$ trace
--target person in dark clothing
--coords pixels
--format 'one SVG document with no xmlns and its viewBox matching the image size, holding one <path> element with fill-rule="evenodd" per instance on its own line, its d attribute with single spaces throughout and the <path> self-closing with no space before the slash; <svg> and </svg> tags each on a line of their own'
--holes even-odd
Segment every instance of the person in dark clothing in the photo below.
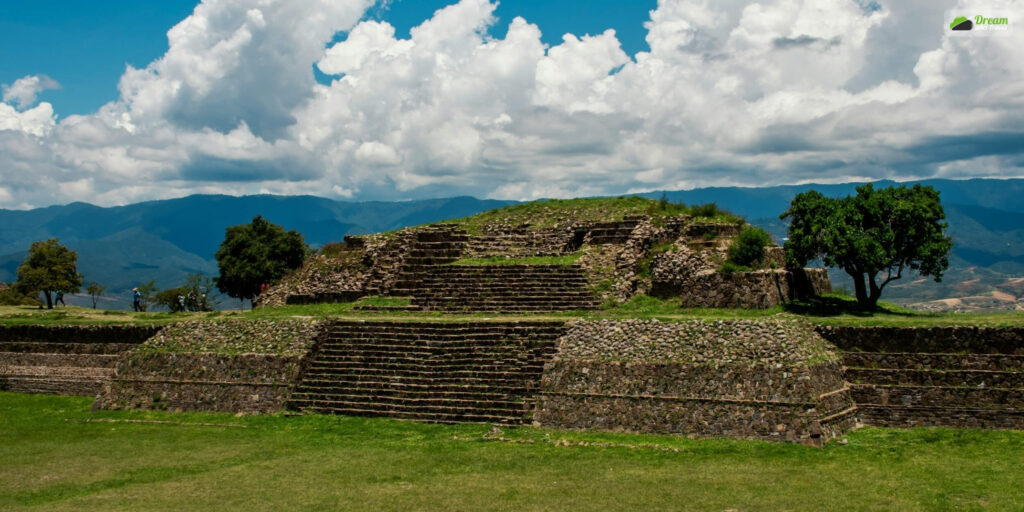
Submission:
<svg viewBox="0 0 1024 512">
<path fill-rule="evenodd" d="M 138 312 L 142 312 L 141 301 L 141 294 L 137 288 L 133 288 L 133 305 L 134 311 Z"/>
<path fill-rule="evenodd" d="M 58 290 L 56 293 L 56 298 L 54 304 L 60 304 L 66 307 L 66 304 L 64 300 L 64 295 L 62 291 Z"/>
</svg>

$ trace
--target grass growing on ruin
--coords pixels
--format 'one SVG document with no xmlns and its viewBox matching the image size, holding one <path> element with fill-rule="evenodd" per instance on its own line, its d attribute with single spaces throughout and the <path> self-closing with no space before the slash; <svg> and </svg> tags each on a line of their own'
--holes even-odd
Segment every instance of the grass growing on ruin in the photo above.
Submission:
<svg viewBox="0 0 1024 512">
<path fill-rule="evenodd" d="M 487 320 L 504 321 L 591 319 L 657 319 L 665 321 L 752 319 L 769 318 L 802 318 L 814 324 L 869 326 L 952 326 L 959 325 L 1001 327 L 1024 326 L 1024 312 L 972 313 L 923 313 L 883 302 L 876 312 L 866 313 L 859 311 L 853 298 L 831 295 L 814 301 L 797 302 L 766 309 L 682 308 L 678 299 L 660 299 L 641 295 L 627 302 L 592 311 L 555 312 L 536 315 L 507 315 L 491 313 L 452 313 L 413 311 L 362 311 L 354 309 L 359 305 L 404 306 L 410 303 L 408 298 L 369 297 L 348 303 L 299 305 L 243 311 L 221 311 L 206 313 L 139 313 L 120 311 L 108 311 L 71 307 L 48 311 L 25 306 L 0 306 L 0 325 L 36 324 L 41 325 L 102 325 L 117 324 L 162 325 L 184 321 L 219 321 L 229 319 L 326 319 L 461 322 Z"/>
<path fill-rule="evenodd" d="M 499 224 L 514 226 L 528 225 L 532 229 L 568 226 L 576 222 L 609 222 L 620 221 L 629 216 L 648 216 L 656 223 L 665 218 L 683 215 L 690 215 L 712 221 L 727 223 L 739 223 L 744 221 L 739 217 L 718 208 L 713 204 L 691 206 L 665 201 L 659 201 L 633 196 L 611 198 L 557 199 L 535 201 L 491 210 L 469 217 L 451 220 L 445 222 L 456 224 L 471 233 L 476 234 L 482 232 L 484 226 Z"/>
<path fill-rule="evenodd" d="M 582 253 L 575 253 L 571 254 L 558 256 L 544 256 L 513 258 L 497 257 L 475 258 L 463 258 L 450 263 L 448 265 L 479 266 L 523 265 L 556 265 L 567 266 L 576 264 L 582 255 Z"/>
<path fill-rule="evenodd" d="M 596 510 L 1011 510 L 1024 503 L 1024 432 L 939 429 L 894 430 L 871 428 L 849 433 L 849 444 L 830 443 L 823 449 L 779 443 L 688 439 L 684 437 L 561 431 L 531 428 L 508 429 L 496 439 L 487 439 L 488 425 L 441 426 L 380 419 L 319 416 L 286 417 L 126 412 L 87 412 L 92 399 L 0 393 L 0 509 L 7 511 L 214 510 Z"/>
</svg>

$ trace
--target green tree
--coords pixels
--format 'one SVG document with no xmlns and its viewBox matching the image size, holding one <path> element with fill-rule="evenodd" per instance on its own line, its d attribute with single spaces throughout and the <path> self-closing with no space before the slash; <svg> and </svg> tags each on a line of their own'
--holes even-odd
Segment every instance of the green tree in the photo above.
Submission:
<svg viewBox="0 0 1024 512">
<path fill-rule="evenodd" d="M 199 274 L 190 274 L 183 285 L 156 293 L 151 301 L 154 306 L 166 307 L 170 312 L 205 311 L 212 311 L 219 302 L 213 292 L 215 285 L 214 281 L 210 277 Z M 185 300 L 184 308 L 179 297 Z"/>
<path fill-rule="evenodd" d="M 105 292 L 106 286 L 99 284 L 95 282 L 90 282 L 86 288 L 87 293 L 88 293 L 92 300 L 92 304 L 94 309 L 96 309 L 99 297 Z"/>
<path fill-rule="evenodd" d="M 260 291 L 261 285 L 274 283 L 289 272 L 301 266 L 308 252 L 308 248 L 301 234 L 294 230 L 286 232 L 281 226 L 271 223 L 257 215 L 250 224 L 232 226 L 227 228 L 225 238 L 215 255 L 221 273 L 216 280 L 217 287 L 223 292 L 233 297 L 252 300 Z"/>
<path fill-rule="evenodd" d="M 853 279 L 856 298 L 861 309 L 871 310 L 875 308 L 884 288 L 888 283 L 901 278 L 905 270 L 911 270 L 922 276 L 931 276 L 938 283 L 949 264 L 948 254 L 952 246 L 938 192 L 929 186 L 913 185 L 875 189 L 871 183 L 857 187 L 856 195 L 843 198 L 828 198 L 813 190 L 798 194 L 780 218 L 790 218 L 789 239 L 785 245 L 787 263 L 792 266 L 804 266 L 808 261 L 820 258 L 826 266 L 842 268 Z"/>
<path fill-rule="evenodd" d="M 155 280 L 152 280 L 137 287 L 140 294 L 140 308 L 142 312 L 146 312 L 148 308 L 149 304 L 153 302 L 159 290 L 155 284 Z"/>
<path fill-rule="evenodd" d="M 183 287 L 177 287 L 161 291 L 155 294 L 152 301 L 153 308 L 160 307 L 166 307 L 171 313 L 184 312 L 185 308 L 180 303 L 178 299 L 179 296 L 183 297 L 187 294 L 187 290 Z"/>
<path fill-rule="evenodd" d="M 83 282 L 83 276 L 76 271 L 77 253 L 60 244 L 57 238 L 47 240 L 34 242 L 29 249 L 29 254 L 17 269 L 17 280 L 14 287 L 23 293 L 38 294 L 41 290 L 45 296 L 47 308 L 52 310 L 53 306 L 52 293 L 59 290 L 68 293 L 78 292 Z"/>
</svg>

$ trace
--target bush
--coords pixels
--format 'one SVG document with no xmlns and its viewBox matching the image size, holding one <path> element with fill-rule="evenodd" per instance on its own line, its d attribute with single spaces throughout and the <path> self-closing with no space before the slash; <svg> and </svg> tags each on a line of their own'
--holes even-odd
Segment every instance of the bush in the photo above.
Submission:
<svg viewBox="0 0 1024 512">
<path fill-rule="evenodd" d="M 750 267 L 736 264 L 731 262 L 727 261 L 720 266 L 718 270 L 720 273 L 727 274 L 731 274 L 735 272 L 748 272 L 752 270 Z"/>
<path fill-rule="evenodd" d="M 693 206 L 691 210 L 693 217 L 699 217 L 712 218 L 720 214 L 725 212 L 719 209 L 716 203 L 712 202 Z"/>
<path fill-rule="evenodd" d="M 752 226 L 748 226 L 740 232 L 734 240 L 729 248 L 727 261 L 735 265 L 749 267 L 754 267 L 763 257 L 765 247 L 769 245 L 771 241 L 770 235 L 764 230 L 760 228 Z"/>
<path fill-rule="evenodd" d="M 23 305 L 36 306 L 40 304 L 40 301 L 29 294 L 23 294 L 10 287 L 0 287 L 0 305 Z"/>
</svg>

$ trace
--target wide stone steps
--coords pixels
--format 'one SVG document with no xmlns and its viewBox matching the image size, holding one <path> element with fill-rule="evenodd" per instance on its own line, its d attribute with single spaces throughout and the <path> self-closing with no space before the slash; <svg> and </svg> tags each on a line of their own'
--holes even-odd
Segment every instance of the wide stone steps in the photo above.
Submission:
<svg viewBox="0 0 1024 512">
<path fill-rule="evenodd" d="M 428 409 L 395 406 L 384 408 L 366 408 L 365 404 L 337 402 L 319 402 L 309 403 L 295 402 L 297 409 L 327 414 L 334 414 L 352 416 L 386 416 L 391 418 L 432 423 L 454 424 L 459 423 L 491 423 L 505 425 L 515 425 L 525 423 L 524 415 L 514 414 L 496 414 L 482 413 L 460 407 L 449 407 L 443 408 L 435 407 Z"/>
<path fill-rule="evenodd" d="M 949 407 L 927 407 L 881 406 L 866 404 L 857 406 L 863 422 L 871 425 L 904 428 L 922 426 L 935 426 L 959 428 L 1003 429 L 1024 430 L 1024 410 L 1001 410 Z"/>
<path fill-rule="evenodd" d="M 354 367 L 361 365 L 374 365 L 378 367 L 401 369 L 401 368 L 416 369 L 421 368 L 440 371 L 450 371 L 466 369 L 495 368 L 518 368 L 527 364 L 527 360 L 523 358 L 511 359 L 498 359 L 466 358 L 458 360 L 442 360 L 426 358 L 418 359 L 390 357 L 385 355 L 379 356 L 340 356 L 332 358 L 320 357 L 315 366 L 311 366 L 310 369 L 336 369 Z"/>
<path fill-rule="evenodd" d="M 399 391 L 383 388 L 349 388 L 349 389 L 320 393 L 313 391 L 305 392 L 293 396 L 293 400 L 358 402 L 377 404 L 385 406 L 400 405 L 430 406 L 428 407 L 462 406 L 469 409 L 488 410 L 496 410 L 522 409 L 525 403 L 522 397 L 516 399 L 496 393 L 476 393 L 433 391 L 416 392 L 412 391 Z"/>
<path fill-rule="evenodd" d="M 113 368 L 34 366 L 0 365 L 0 390 L 13 392 L 36 393 L 91 396 L 97 394 L 105 383 L 109 380 L 113 373 Z"/>
<path fill-rule="evenodd" d="M 137 346 L 137 344 L 121 343 L 64 343 L 42 342 L 10 341 L 0 341 L 0 353 L 33 353 L 56 354 L 119 354 Z"/>
<path fill-rule="evenodd" d="M 913 369 L 918 370 L 943 369 L 1006 371 L 1024 371 L 1024 355 L 992 354 L 914 353 L 872 352 L 845 352 L 842 356 L 843 363 L 848 367 L 883 369 Z"/>
<path fill-rule="evenodd" d="M 336 324 L 313 351 L 314 357 L 305 367 L 299 384 L 289 401 L 289 409 L 328 413 L 363 415 L 384 415 L 399 418 L 439 422 L 477 421 L 520 424 L 529 421 L 544 364 L 556 350 L 555 341 L 565 330 L 564 324 L 551 322 L 489 322 L 429 323 L 345 322 Z"/>
<path fill-rule="evenodd" d="M 847 351 L 842 356 L 852 396 L 865 422 L 873 425 L 899 427 L 922 426 L 940 426 L 986 428 L 1021 428 L 1024 424 L 1024 355 L 1000 352 L 993 346 L 987 346 L 975 353 L 950 353 Z M 870 340 L 862 345 L 872 349 L 878 342 Z"/>
<path fill-rule="evenodd" d="M 109 378 L 97 379 L 47 377 L 28 377 L 6 376 L 0 375 L 0 391 L 23 393 L 52 394 L 74 396 L 96 396 L 100 391 Z"/>
<path fill-rule="evenodd" d="M 310 371 L 304 376 L 303 386 L 321 387 L 335 385 L 346 385 L 361 378 L 365 380 L 378 380 L 387 379 L 397 382 L 416 383 L 441 387 L 450 386 L 489 386 L 496 389 L 516 388 L 526 386 L 523 381 L 529 381 L 532 376 L 522 373 L 473 371 L 452 372 L 450 377 L 441 377 L 435 372 L 425 372 L 398 371 L 383 369 L 363 368 L 336 372 Z"/>
<path fill-rule="evenodd" d="M 924 386 L 898 386 L 867 384 L 851 384 L 853 398 L 858 405 L 888 406 L 893 405 L 908 407 L 925 406 L 929 407 L 1003 409 L 1017 409 L 1024 410 L 1024 389 Z"/>
<path fill-rule="evenodd" d="M 114 354 L 93 354 L 59 353 L 19 352 L 0 352 L 0 362 L 7 365 L 14 366 L 65 367 L 81 367 L 114 368 L 119 356 Z"/>
<path fill-rule="evenodd" d="M 354 375 L 332 375 L 327 378 L 316 379 L 311 377 L 304 385 L 303 393 L 312 394 L 322 394 L 356 389 L 378 393 L 385 392 L 393 394 L 414 394 L 430 396 L 451 394 L 452 393 L 499 399 L 519 396 L 533 388 L 523 384 L 522 379 L 506 384 L 496 381 L 481 379 L 474 381 L 463 380 L 452 383 L 441 383 L 429 378 L 397 378 L 368 374 L 358 374 Z"/>
<path fill-rule="evenodd" d="M 929 369 L 925 370 L 911 369 L 900 369 L 848 368 L 846 372 L 847 380 L 854 383 L 868 383 L 878 385 L 963 387 L 1024 388 L 1024 372 L 1013 372 L 982 370 L 945 370 Z"/>
</svg>

